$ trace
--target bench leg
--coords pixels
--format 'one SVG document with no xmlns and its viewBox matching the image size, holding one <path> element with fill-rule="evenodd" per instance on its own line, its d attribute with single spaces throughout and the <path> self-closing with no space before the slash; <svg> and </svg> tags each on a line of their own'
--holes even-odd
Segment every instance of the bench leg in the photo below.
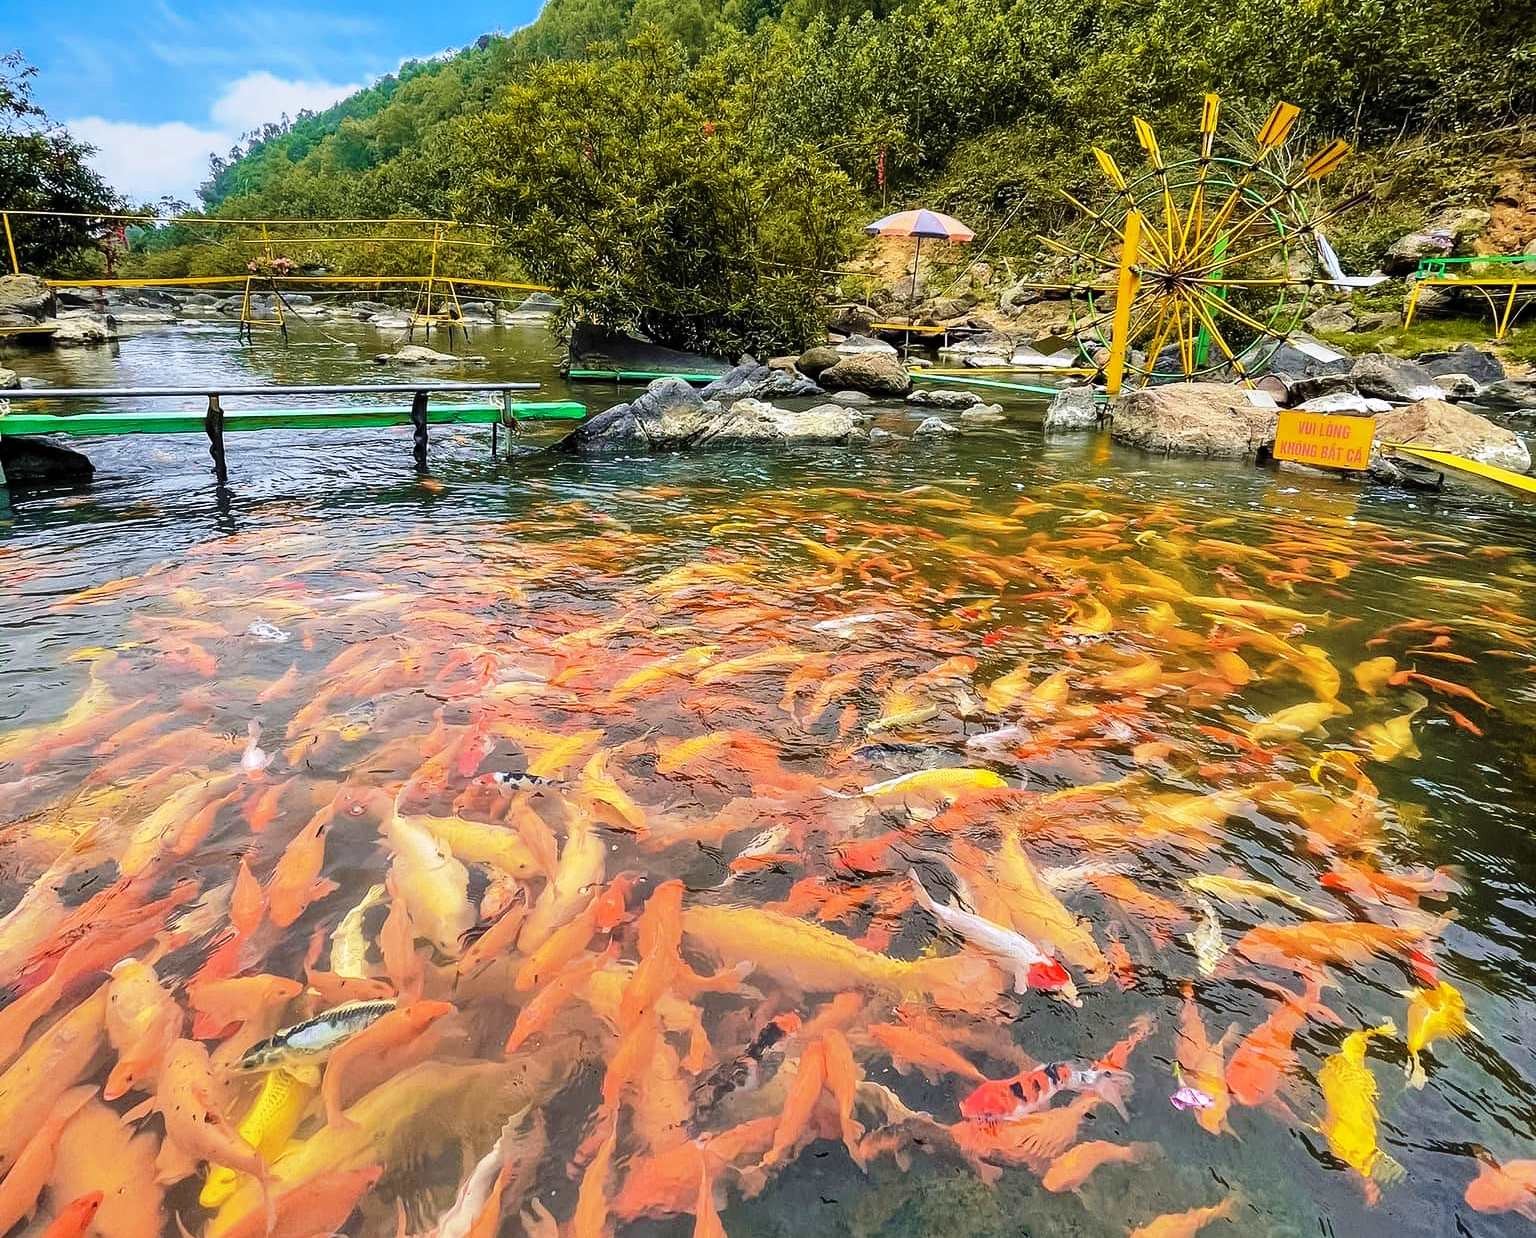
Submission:
<svg viewBox="0 0 1536 1238">
<path fill-rule="evenodd" d="M 425 469 L 427 461 L 428 435 L 427 422 L 427 392 L 418 390 L 413 396 L 411 411 L 411 417 L 413 428 L 413 446 L 415 461 L 418 468 Z"/>
<path fill-rule="evenodd" d="M 205 419 L 205 430 L 209 440 L 210 454 L 214 463 L 217 482 L 221 487 L 227 483 L 227 469 L 223 439 L 224 417 L 218 394 L 208 396 L 208 407 Z"/>
</svg>

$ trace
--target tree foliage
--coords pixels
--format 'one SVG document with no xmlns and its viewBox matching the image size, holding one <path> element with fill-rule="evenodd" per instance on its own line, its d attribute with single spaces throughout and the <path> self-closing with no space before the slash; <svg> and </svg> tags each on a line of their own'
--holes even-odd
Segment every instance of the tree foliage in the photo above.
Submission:
<svg viewBox="0 0 1536 1238">
<path fill-rule="evenodd" d="M 31 99 L 30 82 L 36 71 L 15 53 L 0 56 L 0 206 L 12 211 L 42 211 L 87 214 L 113 213 L 122 209 L 122 200 L 86 163 L 94 148 L 73 139 L 65 130 L 52 124 Z M 28 218 L 25 228 L 13 221 L 13 238 L 21 270 L 31 273 L 64 274 L 88 269 L 94 262 L 100 227 L 93 219 L 46 216 Z"/>
</svg>

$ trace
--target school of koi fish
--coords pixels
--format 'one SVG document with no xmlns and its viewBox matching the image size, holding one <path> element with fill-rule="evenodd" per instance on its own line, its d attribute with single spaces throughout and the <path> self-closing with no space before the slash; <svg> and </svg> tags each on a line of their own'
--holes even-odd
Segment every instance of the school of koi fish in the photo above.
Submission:
<svg viewBox="0 0 1536 1238">
<path fill-rule="evenodd" d="M 598 504 L 550 497 L 538 511 L 404 539 L 357 516 L 336 530 L 276 519 L 72 593 L 46 589 L 67 550 L 0 544 L 14 626 L 101 631 L 100 644 L 53 650 L 76 695 L 0 731 L 0 1232 L 112 1238 L 414 1234 L 596 1238 L 651 1221 L 700 1236 L 757 1231 L 751 1206 L 826 1157 L 851 1175 L 949 1173 L 1026 1189 L 1032 1233 L 1126 1233 L 1144 1238 L 1271 1233 L 1263 1191 L 1230 1172 L 1169 1176 L 1169 1164 L 1271 1128 L 1292 1133 L 1280 1172 L 1308 1191 L 1347 1177 L 1363 1217 L 1389 1208 L 1412 1146 L 1394 1146 L 1458 1055 L 1490 1057 L 1477 969 L 1458 967 L 1453 944 L 1466 874 L 1424 861 L 1431 812 L 1413 796 L 1415 768 L 1438 748 L 1475 743 L 1496 764 L 1488 730 L 1527 725 L 1536 682 L 1536 572 L 1517 549 L 1308 514 L 1218 517 L 1192 499 L 1131 500 L 1108 485 L 1069 481 L 982 495 L 960 480 L 890 491 L 826 484 L 685 496 L 658 484 Z M 1455 1207 L 1536 1220 L 1536 1150 L 1467 1111 Z M 1365 569 L 1397 580 L 1406 617 L 1379 625 L 1351 617 L 1352 576 Z M 618 512 L 668 507 L 662 532 Z M 1175 1154 L 1158 1136 L 1173 1121 L 1190 1132 Z M 806 1232 L 849 1232 L 806 1216 Z"/>
</svg>

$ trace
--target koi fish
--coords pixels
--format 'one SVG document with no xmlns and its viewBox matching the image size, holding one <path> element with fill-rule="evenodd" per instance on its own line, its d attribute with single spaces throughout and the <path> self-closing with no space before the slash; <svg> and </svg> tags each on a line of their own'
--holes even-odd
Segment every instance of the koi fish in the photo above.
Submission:
<svg viewBox="0 0 1536 1238">
<path fill-rule="evenodd" d="M 320 878 L 325 856 L 325 829 L 333 819 L 333 809 L 329 805 L 316 813 L 283 852 L 266 887 L 268 917 L 279 929 L 293 924 L 309 905 L 339 888 L 334 881 Z"/>
<path fill-rule="evenodd" d="M 363 979 L 367 977 L 368 942 L 364 934 L 364 918 L 370 909 L 386 901 L 386 890 L 383 883 L 371 885 L 357 904 L 342 916 L 330 938 L 331 943 L 329 961 L 331 972 L 342 977 Z"/>
<path fill-rule="evenodd" d="M 1335 700 L 1327 700 L 1302 703 L 1282 709 L 1250 726 L 1245 734 L 1254 743 L 1269 741 L 1289 741 L 1313 734 L 1326 734 L 1324 723 L 1334 717 L 1351 713 L 1350 709 Z"/>
<path fill-rule="evenodd" d="M 92 1224 L 104 1198 L 104 1192 L 98 1189 L 79 1196 L 63 1207 L 52 1222 L 43 1230 L 42 1238 L 82 1238 Z"/>
<path fill-rule="evenodd" d="M 1424 946 L 1438 929 L 1404 929 L 1362 922 L 1332 922 L 1285 926 L 1259 926 L 1248 931 L 1234 946 L 1234 950 L 1256 964 L 1296 969 L 1298 965 L 1361 964 L 1378 954 L 1393 954 L 1407 957 Z"/>
<path fill-rule="evenodd" d="M 908 876 L 916 901 L 943 926 L 971 945 L 994 959 L 1013 975 L 1013 992 L 1021 995 L 1032 989 L 1053 993 L 1072 1006 L 1082 1006 L 1069 973 L 1061 965 L 1024 936 L 973 913 L 935 903 L 914 871 Z"/>
<path fill-rule="evenodd" d="M 1130 1231 L 1129 1238 L 1193 1238 L 1199 1231 L 1215 1221 L 1230 1218 L 1243 1200 L 1241 1193 L 1235 1191 L 1218 1205 L 1171 1214 L 1165 1214 Z"/>
<path fill-rule="evenodd" d="M 315 1091 L 314 1086 L 301 1080 L 287 1070 L 280 1067 L 266 1073 L 260 1090 L 236 1128 L 237 1135 L 264 1160 L 270 1163 L 284 1150 L 303 1118 Z M 216 1208 L 233 1195 L 240 1184 L 242 1175 L 235 1170 L 221 1165 L 211 1165 L 198 1201 L 205 1208 Z"/>
<path fill-rule="evenodd" d="M 92 1086 L 81 1086 L 65 1091 L 51 1111 L 44 1116 L 0 1185 L 0 1232 L 6 1232 L 33 1213 L 39 1198 L 53 1171 L 60 1136 L 77 1111 L 94 1097 L 96 1089 Z"/>
<path fill-rule="evenodd" d="M 1007 1079 L 985 1081 L 963 1098 L 960 1104 L 962 1115 L 969 1120 L 979 1122 L 1013 1121 L 1044 1109 L 1059 1092 L 1068 1091 L 1094 1096 L 1110 1104 L 1124 1117 L 1128 1117 L 1126 1106 L 1134 1081 L 1127 1069 L 1130 1054 L 1153 1030 L 1151 1017 L 1141 1016 L 1132 1023 L 1126 1036 L 1092 1065 L 1062 1061 L 1026 1069 Z"/>
<path fill-rule="evenodd" d="M 1227 1118 L 1231 1098 L 1225 1080 L 1225 1058 L 1228 1046 L 1235 1038 L 1239 1029 L 1236 1024 L 1230 1026 L 1218 1042 L 1210 1042 L 1200 1017 L 1193 985 L 1186 983 L 1183 987 L 1183 1001 L 1175 1042 L 1177 1065 L 1176 1075 L 1180 1081 L 1209 1097 L 1212 1103 L 1193 1110 L 1196 1122 L 1210 1134 L 1232 1133 Z"/>
<path fill-rule="evenodd" d="M 1413 989 L 1404 994 L 1409 1000 L 1406 1023 L 1409 1060 L 1406 1069 L 1408 1085 L 1414 1088 L 1423 1088 L 1428 1080 L 1419 1055 L 1425 1047 L 1437 1039 L 1476 1033 L 1466 1016 L 1465 1002 L 1460 992 L 1448 982 L 1443 981 L 1431 989 Z"/>
<path fill-rule="evenodd" d="M 1006 781 L 992 770 L 960 767 L 924 770 L 902 775 L 864 787 L 859 794 L 872 799 L 906 796 L 954 799 L 966 794 L 1007 787 Z"/>
<path fill-rule="evenodd" d="M 1530 1220 L 1536 1220 L 1536 1160 L 1511 1160 L 1501 1164 L 1485 1156 L 1480 1164 L 1478 1176 L 1465 1187 L 1464 1199 L 1469 1206 L 1482 1213 L 1516 1212 Z"/>
<path fill-rule="evenodd" d="M 108 1041 L 119 1057 L 102 1091 L 103 1100 L 114 1100 L 129 1091 L 153 1085 L 166 1053 L 183 1032 L 184 1014 L 179 1004 L 160 983 L 152 965 L 130 958 L 121 961 L 113 967 L 108 985 L 105 1025 Z"/>
<path fill-rule="evenodd" d="M 1214 874 L 1201 874 L 1184 880 L 1190 889 L 1228 901 L 1239 902 L 1273 901 L 1319 919 L 1328 919 L 1331 913 L 1306 901 L 1299 896 L 1267 881 Z"/>
<path fill-rule="evenodd" d="M 321 1092 L 328 1125 L 346 1124 L 342 1103 L 344 1078 L 350 1063 L 362 1056 L 379 1054 L 416 1039 L 435 1021 L 456 1010 L 450 1002 L 419 1000 L 408 1006 L 390 1009 L 358 1029 L 328 1052 Z M 285 1046 L 291 1050 L 295 1039 L 290 1034 Z M 340 1023 L 332 1010 L 332 1025 Z M 300 1029 L 297 1033 L 302 1044 L 304 1033 Z"/>
<path fill-rule="evenodd" d="M 1202 895 L 1196 898 L 1202 914 L 1199 922 L 1194 929 L 1184 936 L 1195 952 L 1198 969 L 1201 975 L 1208 977 L 1215 973 L 1228 948 L 1224 939 L 1220 922 L 1215 907 Z"/>
<path fill-rule="evenodd" d="M 315 1080 L 317 1069 L 341 1045 L 396 1009 L 395 1000 L 375 1000 L 347 1003 L 283 1029 L 250 1048 L 239 1060 L 235 1068 L 242 1073 L 257 1073 L 281 1068 L 305 1081 Z"/>
<path fill-rule="evenodd" d="M 1321 1002 L 1321 981 L 1316 975 L 1307 975 L 1305 991 L 1301 995 L 1275 985 L 1280 1002 L 1263 1022 L 1239 1042 L 1227 1064 L 1225 1078 L 1228 1090 L 1239 1103 L 1249 1107 L 1263 1104 L 1275 1095 L 1282 1079 L 1291 1071 L 1296 1059 L 1292 1044 L 1295 1034 L 1310 1016 L 1317 1015 L 1338 1023 L 1338 1016 Z"/>
<path fill-rule="evenodd" d="M 1401 1165 L 1379 1148 L 1377 1140 L 1376 1080 L 1364 1062 L 1368 1041 L 1375 1036 L 1393 1036 L 1397 1029 L 1391 1019 L 1375 1027 L 1349 1033 L 1337 1053 L 1327 1059 L 1317 1074 L 1326 1108 L 1321 1128 L 1331 1152 L 1361 1175 L 1367 1203 L 1373 1205 L 1380 1199 L 1380 1186 L 1394 1181 L 1404 1173 Z"/>
<path fill-rule="evenodd" d="M 1072 1146 L 1053 1161 L 1042 1178 L 1042 1185 L 1046 1190 L 1057 1193 L 1067 1191 L 1077 1192 L 1099 1167 L 1109 1164 L 1140 1164 L 1158 1151 L 1158 1145 L 1150 1143 L 1120 1145 L 1105 1141 L 1088 1141 Z"/>
</svg>

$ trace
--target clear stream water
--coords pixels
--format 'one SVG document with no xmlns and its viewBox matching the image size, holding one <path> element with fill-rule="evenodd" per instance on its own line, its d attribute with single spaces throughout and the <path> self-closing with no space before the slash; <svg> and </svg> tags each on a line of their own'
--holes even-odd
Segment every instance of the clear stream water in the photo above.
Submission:
<svg viewBox="0 0 1536 1238">
<path fill-rule="evenodd" d="M 777 907 L 906 959 L 958 949 L 900 895 L 914 863 L 937 894 L 969 843 L 989 856 L 1010 824 L 1100 945 L 1125 940 L 1135 976 L 1082 987 L 1083 1006 L 999 993 L 965 1013 L 917 1010 L 991 1077 L 1019 1068 L 1005 1041 L 1040 1061 L 1095 1058 L 1144 1013 L 1157 1029 L 1133 1054 L 1129 1120 L 1103 1105 L 1085 1118 L 1078 1138 L 1157 1143 L 1155 1160 L 1100 1168 L 1078 1194 L 1047 1192 L 1023 1165 L 988 1185 L 939 1137 L 857 1167 L 837 1138 L 813 1140 L 748 1199 L 738 1164 L 721 1177 L 722 1221 L 730 1234 L 1111 1234 L 1242 1191 L 1243 1202 L 1208 1234 L 1500 1235 L 1530 1227 L 1519 1213 L 1483 1214 L 1462 1200 L 1482 1156 L 1536 1157 L 1536 799 L 1536 528 L 1528 505 L 1470 488 L 1419 496 L 1231 464 L 1155 459 L 1089 436 L 1045 440 L 1036 404 L 1018 403 L 1005 425 L 919 446 L 905 440 L 920 410 L 877 412 L 903 438 L 884 447 L 585 459 L 534 451 L 557 431 L 535 430 L 511 459 L 492 460 L 483 428 L 434 429 L 428 478 L 413 471 L 408 431 L 231 435 L 229 492 L 217 495 L 201 437 L 85 441 L 99 473 L 91 487 L 17 496 L 0 518 L 0 733 L 45 724 L 37 743 L 0 764 L 0 911 L 11 907 L 83 829 L 80 796 L 122 791 L 57 892 L 72 907 L 114 878 L 135 825 L 178 784 L 235 770 L 252 717 L 274 764 L 217 810 L 206 836 L 149 868 L 156 896 L 190 875 L 211 921 L 158 965 L 178 999 L 217 946 L 236 858 L 265 880 L 291 837 L 345 785 L 375 787 L 505 830 L 507 804 L 468 791 L 471 775 L 524 768 L 562 734 L 599 733 L 561 778 L 603 837 L 606 878 L 632 873 L 631 913 L 663 879 L 681 877 L 687 906 Z M 1330 891 L 1319 878 L 1342 860 L 1383 869 L 1457 865 L 1465 887 L 1418 910 L 1454 915 L 1429 950 L 1481 1034 L 1434 1042 L 1422 1091 L 1405 1087 L 1402 1032 L 1413 969 L 1390 951 L 1335 967 L 1326 999 L 1344 1025 L 1305 1021 L 1279 1109 L 1231 1107 L 1232 1134 L 1209 1135 L 1169 1103 L 1182 985 L 1190 980 L 1208 1034 L 1258 1025 L 1296 974 L 1230 953 L 1207 978 L 1185 938 L 1200 910 L 1182 878 L 1211 872 L 1270 880 L 1347 922 L 1403 912 Z M 133 331 L 112 349 L 0 354 L 23 374 L 66 385 L 372 381 L 396 374 L 369 359 L 394 342 L 353 324 L 319 323 L 242 347 L 228 326 Z M 525 1185 L 563 1223 L 574 1211 L 613 1030 L 578 998 L 522 1052 L 570 1059 L 569 1077 L 540 1097 L 549 1142 Z M 401 1117 L 405 1144 L 345 1232 L 393 1233 L 397 1197 L 423 1232 L 507 1116 L 466 1106 L 460 1119 Z M 680 1126 L 659 1094 L 627 1099 L 606 1194 L 621 1233 L 689 1233 L 692 1216 L 620 1217 L 621 1190 L 658 1150 L 780 1109 L 803 1043 L 766 1057 L 762 1087 Z M 1369 1207 L 1359 1175 L 1328 1154 L 1316 1072 L 1348 1031 L 1390 1018 L 1399 1034 L 1371 1042 L 1382 1146 L 1405 1170 Z M 340 885 L 265 945 L 253 969 L 299 978 L 312 931 L 330 932 L 390 863 L 376 831 L 343 823 L 331 829 L 323 874 Z M 739 991 L 696 998 L 713 1057 L 729 1061 L 773 1012 L 813 1017 L 832 995 L 762 966 Z M 493 1061 L 526 996 L 502 972 L 455 991 L 450 957 L 429 958 L 427 991 L 461 1006 L 437 1057 Z M 945 1126 L 959 1121 L 964 1079 L 897 1073 L 865 1028 L 898 1018 L 889 995 L 871 994 L 865 1012 L 842 1029 L 863 1075 Z M 946 832 L 945 805 L 922 796 L 835 798 L 915 769 L 989 768 L 1016 788 Z M 487 363 L 442 377 L 533 378 L 563 399 L 555 342 L 537 325 L 478 330 L 467 348 Z M 53 752 L 45 733 L 96 677 L 137 726 L 123 746 L 106 733 Z M 1309 733 L 1239 742 L 1265 715 L 1319 696 L 1294 650 L 1337 671 L 1340 711 Z M 423 762 L 490 715 L 494 743 L 433 793 L 412 782 Z M 1340 801 L 1365 777 L 1366 821 L 1321 842 L 1286 804 Z M 580 770 L 593 751 L 640 809 L 641 829 L 582 799 Z M 1171 934 L 1091 881 L 1092 872 L 1126 877 L 1189 913 Z M 1179 835 L 1146 826 L 1174 798 L 1230 794 L 1231 814 Z M 1213 900 L 1226 947 L 1256 925 L 1301 922 L 1282 904 Z M 164 1231 L 218 1232 L 192 1178 L 165 1188 Z M 1486 705 L 1418 681 L 1360 689 L 1352 668 L 1380 656 L 1476 693 Z M 1309 618 L 1244 617 L 1261 635 L 1213 620 L 1210 596 L 1268 601 Z M 1062 699 L 988 698 L 988 686 L 1024 662 L 1034 687 L 1064 671 Z M 1419 755 L 1372 753 L 1368 727 L 1408 712 L 1425 699 L 1408 728 Z M 661 770 L 673 742 L 730 730 L 738 740 Z M 705 645 L 716 650 L 632 690 L 625 677 Z M 890 835 L 868 869 L 841 862 L 840 844 Z M 1254 674 L 1245 685 L 1213 675 L 1217 653 L 1234 648 Z M 785 659 L 712 677 L 698 669 L 767 650 Z M 256 835 L 245 810 L 277 784 L 277 816 Z M 775 826 L 772 862 L 730 864 Z M 688 935 L 684 955 L 706 973 L 721 954 Z M 1022 729 L 979 755 L 966 739 L 1011 724 Z M 599 410 L 626 393 L 584 385 L 571 394 Z M 655 1070 L 675 1073 L 686 1040 L 670 1033 Z M 565 787 L 534 800 L 558 836 L 572 818 L 549 807 Z M 471 861 L 469 897 L 480 902 L 492 870 Z M 622 959 L 636 958 L 634 923 L 614 930 Z M 104 1206 L 97 1233 L 135 1233 Z M 83 1077 L 104 1079 L 113 1055 L 104 1050 Z"/>
</svg>

